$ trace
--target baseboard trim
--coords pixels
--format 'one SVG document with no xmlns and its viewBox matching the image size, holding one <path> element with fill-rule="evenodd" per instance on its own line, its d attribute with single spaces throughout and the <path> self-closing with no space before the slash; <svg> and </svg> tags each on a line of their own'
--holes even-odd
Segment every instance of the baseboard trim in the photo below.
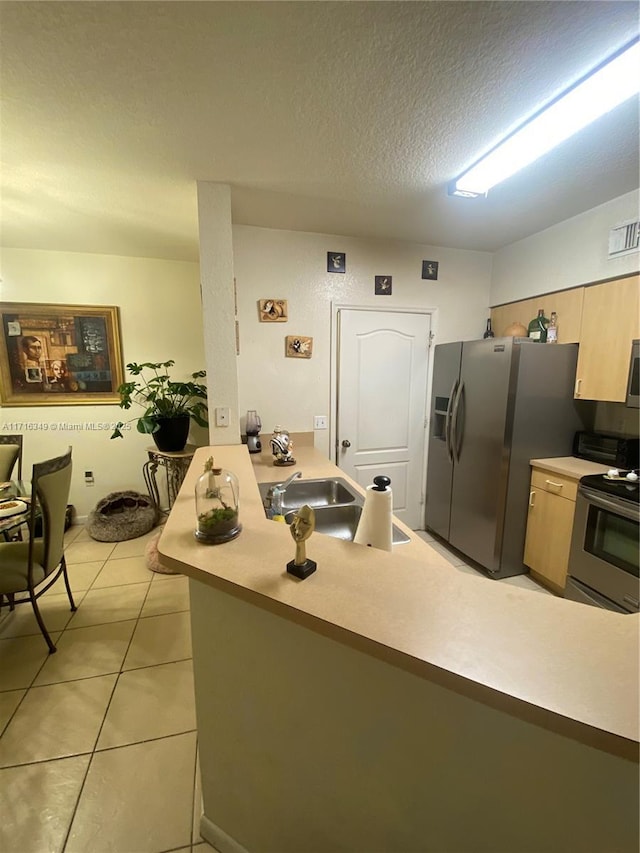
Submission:
<svg viewBox="0 0 640 853">
<path fill-rule="evenodd" d="M 246 849 L 203 814 L 200 819 L 200 833 L 202 837 L 220 853 L 249 853 Z"/>
</svg>

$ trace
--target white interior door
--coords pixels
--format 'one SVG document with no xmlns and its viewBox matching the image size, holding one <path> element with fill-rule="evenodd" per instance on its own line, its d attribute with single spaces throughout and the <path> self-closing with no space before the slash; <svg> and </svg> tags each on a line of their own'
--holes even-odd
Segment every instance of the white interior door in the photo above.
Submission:
<svg viewBox="0 0 640 853">
<path fill-rule="evenodd" d="M 371 484 L 374 476 L 385 475 L 391 479 L 394 513 L 412 529 L 423 527 L 423 490 L 428 365 L 431 318 L 429 314 L 376 310 L 338 309 L 337 419 L 337 465 L 364 487 Z"/>
</svg>

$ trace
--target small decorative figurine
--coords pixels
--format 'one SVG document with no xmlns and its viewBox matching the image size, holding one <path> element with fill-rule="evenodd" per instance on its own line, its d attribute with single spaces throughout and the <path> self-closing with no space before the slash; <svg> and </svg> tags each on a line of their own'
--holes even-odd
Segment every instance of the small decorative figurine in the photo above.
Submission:
<svg viewBox="0 0 640 853">
<path fill-rule="evenodd" d="M 296 558 L 287 564 L 287 572 L 301 579 L 305 579 L 315 571 L 317 566 L 316 562 L 307 558 L 305 541 L 311 536 L 315 528 L 315 512 L 311 507 L 305 504 L 296 513 L 290 527 L 290 532 L 296 544 Z"/>
<path fill-rule="evenodd" d="M 293 447 L 293 443 L 290 439 L 288 432 L 279 426 L 276 426 L 270 440 L 275 466 L 286 466 L 293 465 L 297 462 L 291 454 Z"/>
</svg>

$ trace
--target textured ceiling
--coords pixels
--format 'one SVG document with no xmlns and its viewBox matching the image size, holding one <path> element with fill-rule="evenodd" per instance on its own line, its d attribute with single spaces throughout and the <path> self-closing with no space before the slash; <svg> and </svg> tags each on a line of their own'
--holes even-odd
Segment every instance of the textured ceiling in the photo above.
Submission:
<svg viewBox="0 0 640 853">
<path fill-rule="evenodd" d="M 638 33 L 638 2 L 437 2 L 0 2 L 2 112 L 0 117 L 2 246 L 197 260 L 196 180 L 211 180 L 231 184 L 234 222 L 279 228 L 416 241 L 440 246 L 493 250 L 639 187 L 638 101 L 632 99 L 475 203 L 447 196 L 446 185 L 516 125 Z"/>
</svg>

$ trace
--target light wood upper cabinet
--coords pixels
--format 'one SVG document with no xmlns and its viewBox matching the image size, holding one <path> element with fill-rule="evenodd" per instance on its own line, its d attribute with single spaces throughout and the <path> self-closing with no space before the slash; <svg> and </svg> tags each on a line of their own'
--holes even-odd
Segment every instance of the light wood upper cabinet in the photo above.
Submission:
<svg viewBox="0 0 640 853">
<path fill-rule="evenodd" d="M 640 276 L 636 275 L 619 280 L 584 288 L 584 295 L 575 392 L 576 398 L 602 401 L 625 402 L 632 340 L 640 337 Z"/>
<path fill-rule="evenodd" d="M 546 318 L 550 318 L 551 312 L 555 311 L 558 317 L 559 343 L 575 343 L 579 341 L 581 325 L 584 287 L 569 289 L 497 307 L 491 310 L 492 327 L 496 336 L 503 336 L 506 328 L 516 322 L 521 323 L 526 327 L 537 314 L 539 308 L 544 309 Z"/>
<path fill-rule="evenodd" d="M 517 321 L 526 326 L 537 314 L 538 308 L 543 308 L 547 318 L 555 310 L 558 316 L 558 343 L 579 343 L 575 391 L 575 397 L 581 399 L 625 403 L 632 341 L 640 338 L 640 278 L 637 274 L 617 280 L 553 293 L 496 307 L 491 310 L 492 327 L 496 336 L 502 336 L 509 325 Z"/>
</svg>

